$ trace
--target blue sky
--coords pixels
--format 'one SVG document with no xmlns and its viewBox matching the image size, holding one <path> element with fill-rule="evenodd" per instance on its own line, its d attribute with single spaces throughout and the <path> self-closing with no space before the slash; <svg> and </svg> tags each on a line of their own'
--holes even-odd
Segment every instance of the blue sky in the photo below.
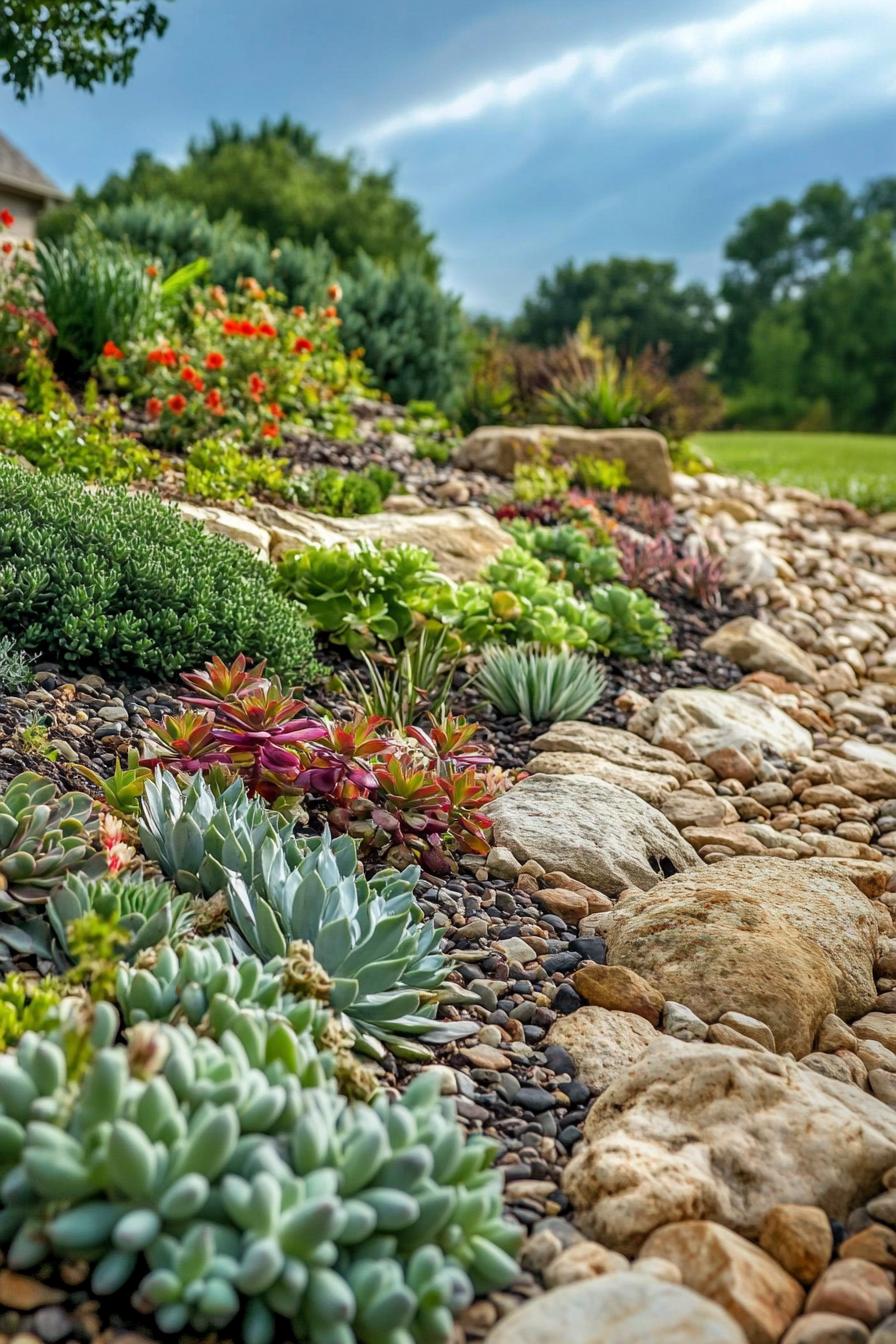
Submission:
<svg viewBox="0 0 896 1344">
<path fill-rule="evenodd" d="M 539 275 L 570 256 L 579 261 L 616 254 L 676 258 L 686 278 L 715 279 L 724 239 L 745 209 L 777 195 L 797 193 L 817 178 L 839 178 L 851 186 L 896 170 L 896 0 L 586 0 L 338 0 L 172 0 L 168 33 L 144 48 L 131 84 L 88 95 L 53 82 L 24 106 L 0 90 L 0 128 L 64 186 L 96 184 L 143 147 L 174 162 L 212 117 L 252 123 L 287 112 L 319 132 L 324 148 L 356 147 L 373 165 L 396 164 L 400 189 L 418 201 L 445 257 L 444 277 L 473 310 L 511 314 Z"/>
</svg>

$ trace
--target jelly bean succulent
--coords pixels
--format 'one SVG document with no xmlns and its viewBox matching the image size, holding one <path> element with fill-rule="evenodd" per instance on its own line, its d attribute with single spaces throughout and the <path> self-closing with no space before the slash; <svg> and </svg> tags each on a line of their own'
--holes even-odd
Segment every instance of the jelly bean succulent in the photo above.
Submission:
<svg viewBox="0 0 896 1344">
<path fill-rule="evenodd" d="M 30 1270 L 54 1258 L 82 1257 L 92 1266 L 90 1290 L 100 1297 L 134 1286 L 133 1301 L 164 1332 L 228 1330 L 248 1344 L 268 1344 L 287 1333 L 315 1344 L 448 1344 L 455 1315 L 476 1292 L 499 1288 L 515 1277 L 516 1231 L 501 1217 L 501 1182 L 490 1141 L 477 1137 L 465 1141 L 448 1100 L 439 1098 L 437 1078 L 421 1074 L 397 1102 L 379 1096 L 370 1104 L 350 1104 L 332 1081 L 332 1057 L 318 1049 L 309 1030 L 237 1011 L 219 1043 L 184 1026 L 144 1024 L 133 1031 L 127 1045 L 114 1045 L 115 1013 L 99 1004 L 89 1062 L 75 1070 L 63 1027 L 44 1037 L 28 1032 L 0 1061 L 0 1238 L 11 1270 Z"/>
</svg>

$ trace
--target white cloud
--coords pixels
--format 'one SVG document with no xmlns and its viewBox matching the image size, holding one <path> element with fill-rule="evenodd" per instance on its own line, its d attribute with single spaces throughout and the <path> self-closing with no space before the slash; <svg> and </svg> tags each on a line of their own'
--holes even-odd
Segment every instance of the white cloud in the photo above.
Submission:
<svg viewBox="0 0 896 1344">
<path fill-rule="evenodd" d="M 733 106 L 746 126 L 757 130 L 786 116 L 796 116 L 801 123 L 822 117 L 841 99 L 831 97 L 832 80 L 847 85 L 855 104 L 893 100 L 893 79 L 886 74 L 896 62 L 896 5 L 893 0 L 754 0 L 727 17 L 653 28 L 613 44 L 588 45 L 562 53 L 525 70 L 498 75 L 476 83 L 442 100 L 414 105 L 387 117 L 358 138 L 370 148 L 403 138 L 473 122 L 581 89 L 589 91 L 593 116 L 604 119 L 635 111 L 643 119 L 654 106 L 657 117 L 668 120 L 670 99 L 683 120 L 716 116 L 721 102 Z"/>
</svg>

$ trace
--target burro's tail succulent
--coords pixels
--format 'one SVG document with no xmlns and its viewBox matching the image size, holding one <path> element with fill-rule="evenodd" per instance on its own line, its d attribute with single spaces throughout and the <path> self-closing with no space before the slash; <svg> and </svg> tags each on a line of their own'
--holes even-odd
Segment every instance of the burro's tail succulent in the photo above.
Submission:
<svg viewBox="0 0 896 1344">
<path fill-rule="evenodd" d="M 145 1023 L 133 1029 L 127 1045 L 102 1045 L 110 1005 L 104 1005 L 96 1052 L 85 1072 L 70 1071 L 63 1029 L 51 1036 L 24 1035 L 16 1050 L 0 1057 L 0 1237 L 10 1268 L 29 1270 L 53 1257 L 83 1257 L 92 1263 L 91 1291 L 103 1296 L 133 1286 L 135 1304 L 165 1332 L 225 1329 L 248 1344 L 270 1344 L 277 1336 L 330 1344 L 444 1344 L 451 1335 L 453 1316 L 479 1291 L 501 1287 L 515 1276 L 516 1231 L 501 1216 L 500 1174 L 492 1168 L 494 1146 L 478 1136 L 466 1141 L 434 1076 L 421 1073 L 398 1102 L 381 1096 L 369 1105 L 348 1102 L 335 1088 L 329 1056 L 316 1048 L 311 1033 L 258 1013 L 236 1013 L 218 1042 L 187 1027 Z"/>
</svg>

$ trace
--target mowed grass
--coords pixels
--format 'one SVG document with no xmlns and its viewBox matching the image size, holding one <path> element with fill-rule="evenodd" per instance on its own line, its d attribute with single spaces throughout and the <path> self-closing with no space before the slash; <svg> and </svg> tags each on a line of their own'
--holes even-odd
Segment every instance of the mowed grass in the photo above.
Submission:
<svg viewBox="0 0 896 1344">
<path fill-rule="evenodd" d="M 849 500 L 861 507 L 876 511 L 896 509 L 896 436 L 835 433 L 804 433 L 796 431 L 727 431 L 698 433 L 692 441 L 710 456 L 719 472 L 753 476 L 764 481 L 803 487 L 823 495 Z"/>
</svg>

